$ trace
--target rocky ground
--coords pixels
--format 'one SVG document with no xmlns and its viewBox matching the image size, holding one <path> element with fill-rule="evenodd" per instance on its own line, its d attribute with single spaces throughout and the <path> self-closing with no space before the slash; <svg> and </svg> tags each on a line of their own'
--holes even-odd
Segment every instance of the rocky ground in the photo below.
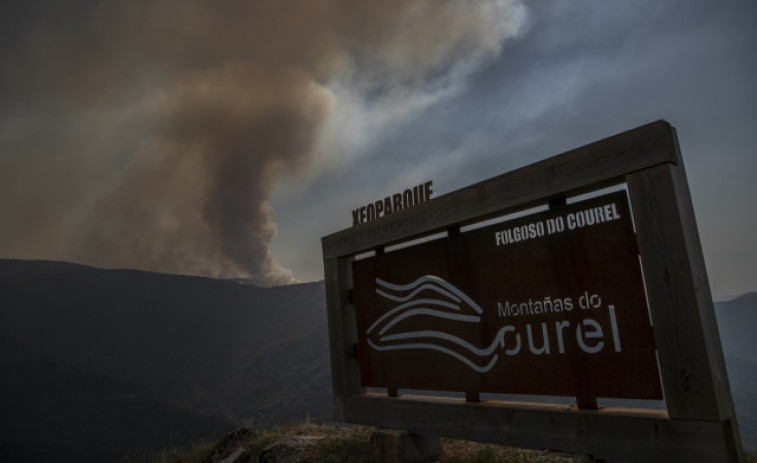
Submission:
<svg viewBox="0 0 757 463">
<path fill-rule="evenodd" d="M 188 449 L 167 449 L 154 455 L 136 455 L 124 461 L 131 463 L 240 463 L 244 462 L 273 463 L 375 463 L 376 459 L 376 446 L 371 442 L 375 429 L 370 427 L 329 425 L 308 423 L 297 423 L 279 427 L 262 429 L 240 428 L 226 435 L 218 441 L 198 443 Z M 595 463 L 596 461 L 582 455 L 566 455 L 448 439 L 441 439 L 441 453 L 427 460 L 442 463 Z M 745 463 L 757 463 L 757 455 L 752 454 L 745 456 Z"/>
<path fill-rule="evenodd" d="M 278 463 L 290 462 L 329 463 L 350 463 L 375 462 L 374 449 L 370 437 L 376 429 L 367 427 L 329 425 L 306 423 L 299 423 L 274 428 L 262 429 L 239 428 L 216 442 L 199 443 L 189 449 L 168 449 L 151 456 L 134 456 L 128 463 L 226 463 L 247 461 L 252 462 L 278 461 Z M 435 460 L 444 463 L 482 463 L 486 462 L 505 463 L 521 463 L 536 462 L 541 452 L 503 447 L 492 445 L 441 439 L 441 455 Z"/>
</svg>

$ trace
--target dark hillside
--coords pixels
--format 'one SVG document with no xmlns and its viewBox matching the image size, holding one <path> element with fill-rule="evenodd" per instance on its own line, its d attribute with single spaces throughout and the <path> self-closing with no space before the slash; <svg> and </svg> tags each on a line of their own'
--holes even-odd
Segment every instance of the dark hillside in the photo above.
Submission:
<svg viewBox="0 0 757 463">
<path fill-rule="evenodd" d="M 728 356 L 750 361 L 757 359 L 757 338 L 754 334 L 757 324 L 757 293 L 752 292 L 728 301 L 714 303 L 724 351 Z"/>
<path fill-rule="evenodd" d="M 136 450 L 156 450 L 169 445 L 182 445 L 221 434 L 233 425 L 227 422 L 168 405 L 125 382 L 85 373 L 59 363 L 45 356 L 21 348 L 0 337 L 0 448 L 3 461 L 109 461 Z"/>
<path fill-rule="evenodd" d="M 757 362 L 752 362 L 736 357 L 726 357 L 726 362 L 730 384 L 740 432 L 745 449 L 751 452 L 757 452 Z"/>
<path fill-rule="evenodd" d="M 322 282 L 271 288 L 260 288 L 231 281 L 124 270 L 103 270 L 67 263 L 0 260 L 0 333 L 19 346 L 42 353 L 83 371 L 129 382 L 167 401 L 233 421 L 250 418 L 260 421 L 280 422 L 310 414 L 316 419 L 330 419 L 330 395 L 325 305 Z"/>
</svg>

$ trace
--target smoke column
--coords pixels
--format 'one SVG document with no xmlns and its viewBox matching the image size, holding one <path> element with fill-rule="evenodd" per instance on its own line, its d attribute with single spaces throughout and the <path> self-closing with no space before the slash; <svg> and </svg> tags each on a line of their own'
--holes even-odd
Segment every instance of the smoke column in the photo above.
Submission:
<svg viewBox="0 0 757 463">
<path fill-rule="evenodd" d="M 262 285 L 293 282 L 292 273 L 276 264 L 267 247 L 277 232 L 269 195 L 282 175 L 306 176 L 322 164 L 350 158 L 350 153 L 375 136 L 398 114 L 409 117 L 459 88 L 467 74 L 496 55 L 505 40 L 522 32 L 527 11 L 518 1 L 408 0 L 356 1 L 352 0 L 142 1 L 71 1 L 3 2 L 0 11 L 3 23 L 0 80 L 0 177 L 0 253 L 3 257 L 64 259 L 109 268 L 117 267 L 217 277 L 247 277 Z M 362 139 L 355 142 L 355 127 L 346 126 L 357 123 Z"/>
</svg>

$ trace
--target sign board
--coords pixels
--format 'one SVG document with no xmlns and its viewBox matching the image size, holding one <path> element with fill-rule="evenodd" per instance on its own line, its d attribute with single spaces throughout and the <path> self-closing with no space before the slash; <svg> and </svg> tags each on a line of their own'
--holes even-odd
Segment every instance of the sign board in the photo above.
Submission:
<svg viewBox="0 0 757 463">
<path fill-rule="evenodd" d="M 657 121 L 379 217 L 322 238 L 329 329 L 335 420 L 405 430 L 412 432 L 521 447 L 588 454 L 600 459 L 636 462 L 742 462 L 743 453 L 693 209 L 675 131 L 666 121 Z M 501 400 L 480 400 L 480 392 L 563 395 L 565 404 L 527 403 Z M 664 409 L 603 407 L 596 397 L 654 399 L 664 396 Z M 407 394 L 408 389 L 464 392 L 464 398 Z"/>
<path fill-rule="evenodd" d="M 652 332 L 626 193 L 621 191 L 561 208 L 453 235 L 353 262 L 354 294 L 358 336 L 358 355 L 363 386 L 455 391 L 534 394 L 655 399 L 662 398 Z"/>
</svg>

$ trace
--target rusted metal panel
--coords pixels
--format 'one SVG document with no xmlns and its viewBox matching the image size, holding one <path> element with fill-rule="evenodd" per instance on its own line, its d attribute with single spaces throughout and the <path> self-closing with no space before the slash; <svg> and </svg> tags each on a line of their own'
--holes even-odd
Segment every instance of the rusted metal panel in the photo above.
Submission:
<svg viewBox="0 0 757 463">
<path fill-rule="evenodd" d="M 653 338 L 627 196 L 624 190 L 551 210 L 449 236 L 353 262 L 354 302 L 357 311 L 358 355 L 362 386 L 456 391 L 656 399 L 662 398 Z"/>
</svg>

